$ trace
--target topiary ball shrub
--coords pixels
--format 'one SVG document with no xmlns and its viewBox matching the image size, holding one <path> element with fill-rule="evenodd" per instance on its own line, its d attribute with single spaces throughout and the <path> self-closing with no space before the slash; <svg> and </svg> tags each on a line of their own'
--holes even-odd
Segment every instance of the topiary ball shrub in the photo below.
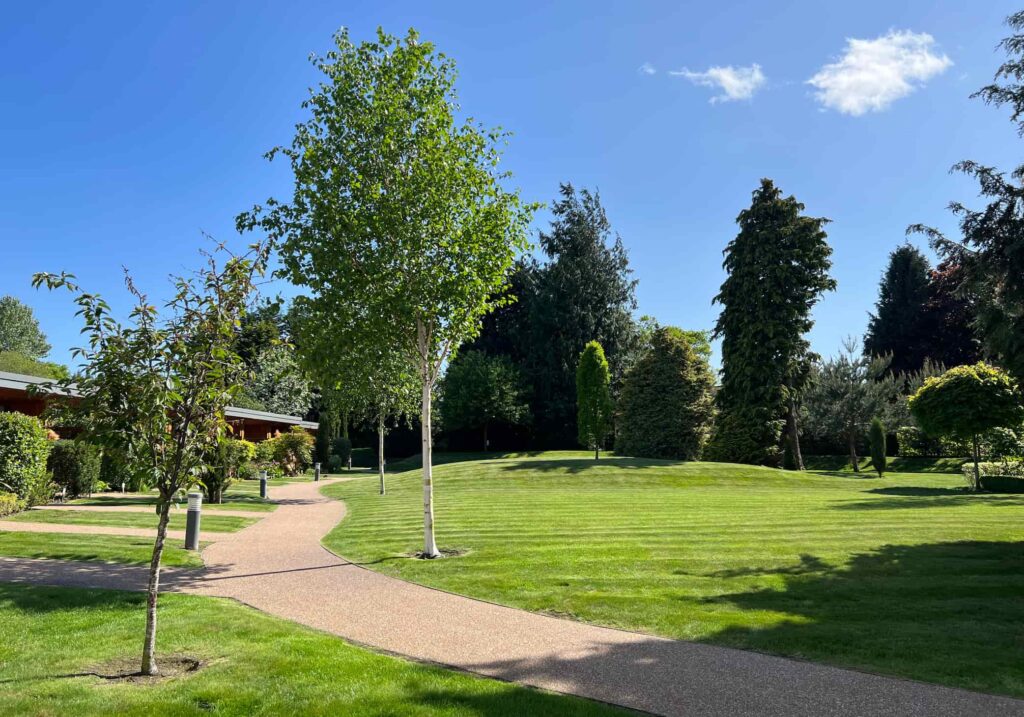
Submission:
<svg viewBox="0 0 1024 717">
<path fill-rule="evenodd" d="M 0 490 L 11 492 L 32 504 L 46 501 L 49 483 L 46 468 L 47 457 L 50 447 L 45 427 L 37 418 L 13 412 L 0 413 Z"/>
<path fill-rule="evenodd" d="M 89 495 L 96 490 L 96 485 L 100 480 L 102 457 L 101 451 L 97 447 L 79 440 L 61 440 L 53 443 L 48 459 L 47 466 L 57 487 L 65 489 L 68 498 Z"/>
<path fill-rule="evenodd" d="M 328 472 L 332 474 L 339 473 L 346 469 L 346 463 L 339 455 L 333 454 L 329 456 L 327 464 Z"/>
</svg>

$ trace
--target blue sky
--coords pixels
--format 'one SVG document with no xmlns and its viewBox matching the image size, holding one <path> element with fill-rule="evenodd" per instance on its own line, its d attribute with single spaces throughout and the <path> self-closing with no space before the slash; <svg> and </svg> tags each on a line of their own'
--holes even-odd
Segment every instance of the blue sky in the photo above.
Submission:
<svg viewBox="0 0 1024 717">
<path fill-rule="evenodd" d="M 167 294 L 166 274 L 195 267 L 203 231 L 223 240 L 234 236 L 233 217 L 268 196 L 287 196 L 290 178 L 283 163 L 268 164 L 261 155 L 273 145 L 289 141 L 308 86 L 318 80 L 306 57 L 329 49 L 333 30 L 346 25 L 356 40 L 370 37 L 378 24 L 394 34 L 413 26 L 457 61 L 462 107 L 485 124 L 500 124 L 514 133 L 504 162 L 527 199 L 549 202 L 561 181 L 599 189 L 613 225 L 628 247 L 638 283 L 639 312 L 688 328 L 710 328 L 718 312 L 710 303 L 722 280 L 721 251 L 735 233 L 734 220 L 762 176 L 771 177 L 816 215 L 827 216 L 838 288 L 819 305 L 811 338 L 815 351 L 834 354 L 843 335 L 862 334 L 888 252 L 902 242 L 906 225 L 920 221 L 955 230 L 945 205 L 952 198 L 975 201 L 975 187 L 946 170 L 958 159 L 970 158 L 1008 168 L 1019 163 L 1020 142 L 1005 114 L 967 96 L 990 79 L 1002 56 L 994 47 L 1007 31 L 1001 20 L 1018 7 L 1010 2 L 722 2 L 549 3 L 413 2 L 20 3 L 6 7 L 0 42 L 0 290 L 30 303 L 54 346 L 52 359 L 67 362 L 79 328 L 67 295 L 33 291 L 29 284 L 32 272 L 66 270 L 123 309 L 122 264 L 157 298 Z"/>
</svg>

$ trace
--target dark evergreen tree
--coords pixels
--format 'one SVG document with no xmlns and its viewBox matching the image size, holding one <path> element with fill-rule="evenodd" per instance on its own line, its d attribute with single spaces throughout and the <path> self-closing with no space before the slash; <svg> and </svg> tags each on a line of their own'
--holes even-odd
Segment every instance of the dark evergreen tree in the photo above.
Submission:
<svg viewBox="0 0 1024 717">
<path fill-rule="evenodd" d="M 875 313 L 871 314 L 864 342 L 864 351 L 867 356 L 891 356 L 889 370 L 891 374 L 908 373 L 920 370 L 926 359 L 931 357 L 933 331 L 932 324 L 933 313 L 928 309 L 931 296 L 930 276 L 931 268 L 926 257 L 915 247 L 905 243 L 890 253 L 888 265 L 881 279 Z"/>
<path fill-rule="evenodd" d="M 1009 177 L 995 168 L 972 161 L 962 161 L 953 169 L 974 178 L 979 184 L 980 194 L 989 199 L 989 204 L 978 211 L 957 202 L 950 203 L 950 210 L 960 219 L 961 241 L 949 240 L 936 230 L 922 225 L 911 226 L 909 231 L 921 231 L 927 234 L 940 254 L 961 266 L 964 275 L 958 291 L 961 296 L 969 295 L 977 299 L 975 327 L 982 341 L 984 351 L 994 357 L 1019 379 L 1024 381 L 1024 164 L 1017 167 Z M 998 68 L 993 82 L 972 95 L 996 106 L 1010 105 L 1012 122 L 1017 125 L 1019 134 L 1024 135 L 1024 12 L 1017 12 L 1006 19 L 1014 34 L 1004 39 L 1001 45 L 1010 58 Z"/>
<path fill-rule="evenodd" d="M 618 432 L 616 438 L 616 450 L 619 454 L 642 457 L 687 460 L 699 460 L 712 426 L 714 379 L 706 359 L 694 350 L 691 343 L 693 332 L 686 332 L 674 327 L 662 327 L 655 330 L 647 350 L 626 375 L 618 406 Z"/>
<path fill-rule="evenodd" d="M 974 327 L 975 315 L 974 301 L 966 292 L 964 271 L 958 263 L 947 260 L 942 262 L 931 272 L 928 308 L 930 316 L 930 348 L 927 354 L 932 361 L 947 367 L 978 363 L 983 357 Z"/>
<path fill-rule="evenodd" d="M 722 384 L 717 396 L 721 413 L 706 455 L 714 460 L 776 464 L 780 457 L 780 435 L 784 424 L 789 422 L 791 440 L 798 441 L 796 402 L 806 383 L 810 353 L 804 334 L 814 325 L 809 313 L 824 291 L 835 289 L 835 282 L 829 275 L 831 250 L 824 229 L 827 219 L 802 216 L 804 206 L 792 196 L 785 198 L 770 179 L 762 179 L 760 187 L 753 193 L 752 205 L 738 214 L 739 234 L 726 246 L 724 267 L 729 274 L 714 301 L 723 307 L 714 330 L 714 337 L 722 339 Z"/>
<path fill-rule="evenodd" d="M 595 339 L 603 345 L 611 372 L 612 392 L 616 395 L 630 355 L 640 339 L 632 313 L 636 309 L 635 282 L 621 238 L 614 236 L 598 194 L 566 184 L 560 185 L 560 198 L 552 204 L 553 219 L 549 231 L 540 233 L 540 245 L 548 260 L 541 264 L 531 258 L 519 262 L 511 279 L 509 293 L 517 299 L 485 318 L 480 335 L 466 348 L 510 356 L 522 373 L 534 422 L 534 445 L 545 448 L 571 448 L 577 445 L 575 374 L 579 357 L 587 343 Z"/>
</svg>

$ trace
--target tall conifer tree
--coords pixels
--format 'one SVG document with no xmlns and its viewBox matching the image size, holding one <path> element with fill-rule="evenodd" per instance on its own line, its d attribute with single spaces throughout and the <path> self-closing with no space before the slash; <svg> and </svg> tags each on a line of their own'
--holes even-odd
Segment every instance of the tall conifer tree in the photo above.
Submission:
<svg viewBox="0 0 1024 717">
<path fill-rule="evenodd" d="M 875 313 L 871 315 L 864 341 L 864 351 L 867 356 L 892 356 L 889 368 L 890 373 L 907 373 L 920 370 L 931 353 L 932 315 L 928 305 L 931 297 L 930 276 L 931 268 L 927 259 L 921 251 L 909 244 L 904 244 L 891 252 L 888 264 L 879 286 L 879 295 Z"/>
<path fill-rule="evenodd" d="M 750 207 L 738 214 L 739 233 L 726 247 L 724 267 L 729 274 L 714 301 L 723 307 L 714 330 L 714 337 L 722 339 L 722 385 L 717 397 L 720 409 L 719 424 L 705 454 L 713 460 L 774 464 L 780 457 L 780 434 L 785 423 L 799 455 L 796 405 L 808 376 L 809 344 L 803 335 L 814 325 L 809 313 L 824 292 L 835 288 L 836 283 L 829 275 L 831 250 L 824 229 L 827 219 L 803 216 L 804 206 L 793 197 L 785 197 L 770 179 L 762 179 Z"/>
</svg>

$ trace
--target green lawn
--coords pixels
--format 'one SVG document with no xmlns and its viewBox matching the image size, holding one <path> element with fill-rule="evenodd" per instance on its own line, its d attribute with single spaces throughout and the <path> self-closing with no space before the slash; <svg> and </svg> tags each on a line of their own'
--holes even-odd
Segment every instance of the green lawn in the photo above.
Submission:
<svg viewBox="0 0 1024 717">
<path fill-rule="evenodd" d="M 268 512 L 276 509 L 276 504 L 260 498 L 258 492 L 258 484 L 255 488 L 239 485 L 228 490 L 224 497 L 224 504 L 203 503 L 203 511 L 232 510 L 239 510 Z M 126 494 L 114 493 L 102 493 L 86 498 L 76 499 L 68 503 L 72 505 L 156 505 L 157 497 L 156 493 L 130 493 Z M 182 509 L 186 508 L 186 503 L 183 499 L 180 503 Z"/>
<path fill-rule="evenodd" d="M 421 548 L 421 486 L 418 471 L 391 476 L 388 496 L 380 497 L 373 479 L 334 484 L 324 492 L 347 501 L 350 514 L 324 541 L 332 550 L 383 572 L 439 588 L 528 609 L 657 634 L 771 652 L 970 688 L 1024 696 L 1024 496 L 965 494 L 960 475 L 896 473 L 880 479 L 843 473 L 799 474 L 755 467 L 605 458 L 596 464 L 581 453 L 450 463 L 436 469 L 436 513 L 440 548 L 469 551 L 460 557 L 427 562 L 405 558 Z"/>
<path fill-rule="evenodd" d="M 138 658 L 144 626 L 144 598 L 141 594 L 0 585 L 0 715 L 175 715 L 427 715 L 509 717 L 523 715 L 606 715 L 627 714 L 602 705 L 380 655 L 226 600 L 177 595 L 161 596 L 158 649 L 162 655 L 180 654 L 200 659 L 205 665 L 197 672 L 154 683 L 111 682 L 85 672 L 105 673 L 103 665 L 119 658 Z"/>
<path fill-rule="evenodd" d="M 158 517 L 155 512 L 147 513 L 49 510 L 29 510 L 4 519 L 20 522 L 147 528 L 156 528 Z M 206 532 L 235 532 L 254 523 L 257 519 L 231 516 L 203 515 L 201 519 L 201 531 Z M 170 515 L 169 529 L 185 530 L 186 525 L 186 512 L 176 511 Z"/>
<path fill-rule="evenodd" d="M 148 565 L 152 554 L 153 538 L 118 536 L 56 533 L 28 533 L 0 531 L 0 556 L 95 561 Z M 203 563 L 198 552 L 185 551 L 183 541 L 170 539 L 165 542 L 162 564 L 166 566 L 202 567 Z"/>
</svg>

